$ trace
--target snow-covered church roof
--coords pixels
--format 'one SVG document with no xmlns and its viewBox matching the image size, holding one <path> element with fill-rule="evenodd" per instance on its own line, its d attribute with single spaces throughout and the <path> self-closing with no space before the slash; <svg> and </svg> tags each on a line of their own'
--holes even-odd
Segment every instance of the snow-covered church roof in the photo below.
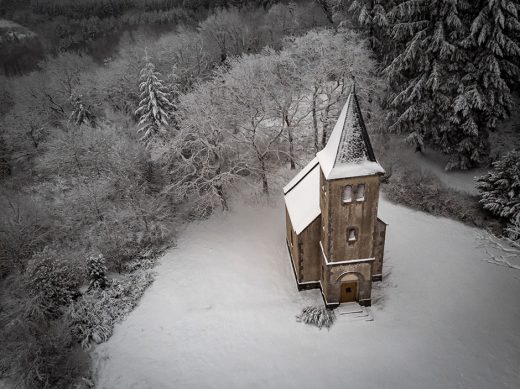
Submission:
<svg viewBox="0 0 520 389">
<path fill-rule="evenodd" d="M 283 188 L 284 194 L 284 198 L 294 231 L 299 234 L 315 219 L 321 214 L 320 203 L 319 205 L 320 171 L 318 160 L 319 159 L 315 158 Z"/>
<path fill-rule="evenodd" d="M 376 160 L 363 119 L 355 91 L 353 87 L 343 108 L 336 124 L 324 149 L 317 153 L 317 157 L 321 166 L 326 179 L 335 179 L 364 176 L 378 174 L 384 174 L 384 170 Z"/>
<path fill-rule="evenodd" d="M 314 220 L 321 214 L 320 203 L 320 166 L 326 179 L 336 179 L 352 177 L 358 177 L 384 173 L 383 169 L 376 160 L 362 116 L 354 87 L 350 93 L 327 144 L 323 150 L 283 188 L 285 202 L 295 233 L 300 234 Z"/>
</svg>

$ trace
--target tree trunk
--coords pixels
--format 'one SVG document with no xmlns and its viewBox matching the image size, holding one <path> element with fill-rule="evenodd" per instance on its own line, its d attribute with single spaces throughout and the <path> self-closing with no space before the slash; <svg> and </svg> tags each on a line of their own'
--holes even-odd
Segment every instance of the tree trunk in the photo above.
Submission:
<svg viewBox="0 0 520 389">
<path fill-rule="evenodd" d="M 314 147 L 316 152 L 320 151 L 319 150 L 319 131 L 318 127 L 317 110 L 317 102 L 316 102 L 318 95 L 318 89 L 315 85 L 313 96 L 312 105 L 312 118 L 313 122 L 314 138 Z"/>
<path fill-rule="evenodd" d="M 217 191 L 217 193 L 221 201 L 222 209 L 226 211 L 229 209 L 228 206 L 227 201 L 224 194 L 222 184 L 219 184 L 215 186 L 215 188 Z"/>
<path fill-rule="evenodd" d="M 261 173 L 260 173 L 262 181 L 263 193 L 268 195 L 269 193 L 269 189 L 268 185 L 266 168 L 264 159 L 262 157 L 260 160 L 261 169 Z"/>
<path fill-rule="evenodd" d="M 287 128 L 289 147 L 290 167 L 291 170 L 295 170 L 296 166 L 295 165 L 294 151 L 293 136 L 289 119 L 286 113 L 284 115 L 285 121 Z"/>
<path fill-rule="evenodd" d="M 324 116 L 325 119 L 323 123 L 322 138 L 321 143 L 321 147 L 324 148 L 326 144 L 327 140 L 328 131 L 329 123 L 328 119 L 329 117 L 329 113 L 332 106 L 332 104 L 330 101 L 330 96 L 329 98 L 329 102 L 325 109 Z"/>
</svg>

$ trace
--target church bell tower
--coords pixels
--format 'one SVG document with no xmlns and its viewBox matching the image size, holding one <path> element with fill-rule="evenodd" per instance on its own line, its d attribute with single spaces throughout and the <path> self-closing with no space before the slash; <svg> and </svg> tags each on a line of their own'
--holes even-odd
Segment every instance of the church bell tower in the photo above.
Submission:
<svg viewBox="0 0 520 389">
<path fill-rule="evenodd" d="M 373 280 L 379 280 L 382 276 L 382 248 L 377 247 L 387 225 L 377 218 L 380 181 L 380 176 L 385 172 L 376 160 L 363 119 L 355 89 L 353 88 L 325 148 L 317 154 L 320 167 L 320 204 L 322 219 L 320 246 L 322 253 L 322 263 L 321 286 L 328 303 L 337 303 L 349 301 L 356 301 L 370 305 L 371 284 Z"/>
</svg>

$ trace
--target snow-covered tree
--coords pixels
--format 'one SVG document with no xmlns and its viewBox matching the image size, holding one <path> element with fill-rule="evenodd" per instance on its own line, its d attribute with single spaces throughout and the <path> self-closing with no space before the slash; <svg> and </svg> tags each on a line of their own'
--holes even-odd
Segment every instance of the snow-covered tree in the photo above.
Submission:
<svg viewBox="0 0 520 389">
<path fill-rule="evenodd" d="M 505 219 L 509 222 L 508 231 L 511 238 L 518 239 L 518 228 L 520 224 L 520 151 L 514 151 L 506 154 L 499 160 L 493 163 L 493 169 L 485 175 L 477 179 L 477 187 L 481 193 L 481 198 L 480 202 L 484 209 L 488 210 L 495 215 Z"/>
<path fill-rule="evenodd" d="M 310 32 L 301 37 L 297 37 L 286 42 L 286 49 L 297 64 L 301 84 L 307 89 L 306 93 L 311 99 L 310 104 L 315 150 L 319 151 L 325 144 L 339 113 L 343 100 L 353 78 L 359 87 L 360 96 L 364 101 L 363 106 L 365 118 L 369 119 L 375 116 L 380 116 L 381 112 L 376 112 L 379 107 L 378 102 L 375 97 L 382 94 L 380 89 L 381 79 L 375 75 L 375 62 L 371 57 L 371 53 L 364 40 L 357 35 L 350 32 L 341 32 L 337 33 L 327 30 L 316 32 Z M 376 121 L 366 120 L 369 126 Z"/>
<path fill-rule="evenodd" d="M 519 11 L 520 7 L 518 2 L 507 0 L 496 1 L 483 0 L 474 2 L 468 12 L 472 19 L 470 35 L 461 43 L 466 50 L 466 64 L 459 86 L 454 108 L 456 120 L 461 130 L 457 133 L 453 133 L 450 142 L 456 145 L 454 150 L 464 158 L 460 161 L 463 165 L 467 164 L 473 165 L 475 161 L 483 160 L 487 155 L 488 149 L 487 139 L 489 131 L 493 131 L 498 121 L 505 118 L 512 107 L 511 86 L 518 82 L 520 71 L 518 67 L 520 56 L 520 49 L 517 38 L 520 31 Z"/>
<path fill-rule="evenodd" d="M 146 54 L 145 59 L 146 63 L 140 74 L 140 82 L 139 86 L 140 94 L 139 108 L 135 111 L 135 115 L 139 118 L 138 127 L 138 132 L 142 134 L 141 141 L 148 143 L 169 125 L 170 112 L 173 106 L 169 99 L 169 92 L 160 77 L 160 73 L 155 70 L 155 66 L 151 61 L 150 57 Z"/>
<path fill-rule="evenodd" d="M 401 0 L 388 14 L 393 25 L 392 36 L 399 43 L 395 58 L 386 70 L 392 85 L 398 91 L 392 101 L 392 128 L 408 135 L 408 140 L 416 145 L 419 151 L 427 143 L 452 156 L 445 169 L 459 168 L 466 169 L 474 167 L 486 160 L 489 153 L 488 135 L 495 127 L 498 120 L 506 116 L 512 104 L 510 87 L 519 77 L 518 61 L 520 54 L 518 39 L 520 24 L 518 20 L 519 5 L 511 0 L 496 1 L 484 0 L 474 2 L 439 0 L 432 1 L 418 0 Z"/>
<path fill-rule="evenodd" d="M 88 276 L 90 281 L 89 288 L 105 288 L 108 282 L 106 275 L 108 270 L 106 265 L 106 261 L 103 255 L 101 254 L 95 256 L 89 256 L 87 259 L 87 268 Z"/>
<path fill-rule="evenodd" d="M 242 161 L 247 164 L 249 171 L 255 172 L 261 179 L 264 193 L 269 194 L 268 174 L 270 159 L 282 150 L 281 143 L 283 138 L 284 128 L 281 123 L 274 120 L 276 116 L 276 107 L 266 88 L 266 80 L 261 77 L 262 69 L 261 55 L 250 55 L 228 61 L 231 68 L 226 73 L 223 69 L 218 75 L 222 81 L 223 97 L 221 104 L 221 111 L 234 126 L 228 129 L 229 134 L 236 143 L 238 149 L 246 148 L 245 157 Z"/>
<path fill-rule="evenodd" d="M 387 16 L 387 8 L 390 2 L 387 0 L 338 0 L 335 8 L 337 13 L 344 14 L 343 19 L 349 18 L 354 24 L 366 32 L 372 49 L 379 53 L 387 49 L 388 43 L 389 22 Z"/>
<path fill-rule="evenodd" d="M 470 118 L 472 111 L 461 107 L 460 87 L 464 69 L 467 64 L 466 52 L 461 46 L 461 41 L 469 34 L 464 19 L 465 13 L 470 4 L 466 1 L 455 2 L 447 0 L 404 0 L 397 5 L 388 13 L 393 23 L 392 36 L 403 45 L 398 54 L 385 71 L 397 92 L 391 103 L 393 110 L 390 116 L 392 123 L 391 129 L 407 134 L 407 139 L 420 150 L 425 142 L 439 148 L 445 153 L 455 155 L 457 162 L 451 161 L 447 167 L 469 168 L 480 162 L 481 156 L 479 152 L 486 145 L 477 128 L 471 125 Z"/>
</svg>

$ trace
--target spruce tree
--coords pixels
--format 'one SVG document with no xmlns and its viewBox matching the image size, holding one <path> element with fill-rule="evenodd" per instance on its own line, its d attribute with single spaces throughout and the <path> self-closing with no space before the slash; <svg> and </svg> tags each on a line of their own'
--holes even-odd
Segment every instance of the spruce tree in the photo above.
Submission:
<svg viewBox="0 0 520 389">
<path fill-rule="evenodd" d="M 493 163 L 493 169 L 485 175 L 477 179 L 477 187 L 481 193 L 481 198 L 480 202 L 484 209 L 488 210 L 495 215 L 501 217 L 509 222 L 508 230 L 512 239 L 519 239 L 516 235 L 520 221 L 520 151 L 513 151 L 505 155 L 499 160 Z"/>
<path fill-rule="evenodd" d="M 469 34 L 462 44 L 466 51 L 466 65 L 458 88 L 459 92 L 454 107 L 456 121 L 460 128 L 460 132 L 451 134 L 449 142 L 453 144 L 459 159 L 453 161 L 454 166 L 471 167 L 487 157 L 489 150 L 488 137 L 489 131 L 494 131 L 499 120 L 506 118 L 512 106 L 511 86 L 518 81 L 520 74 L 518 63 L 520 56 L 520 48 L 515 38 L 520 31 L 520 23 L 518 18 L 519 6 L 516 2 L 509 0 L 481 0 L 472 4 L 472 8 L 468 10 L 471 25 Z"/>
<path fill-rule="evenodd" d="M 392 9 L 390 15 L 394 23 L 392 31 L 394 38 L 403 43 L 403 48 L 386 70 L 392 85 L 399 91 L 392 101 L 393 129 L 408 134 L 408 140 L 416 146 L 420 151 L 425 142 L 451 156 L 446 169 L 458 168 L 468 169 L 476 166 L 484 160 L 489 150 L 487 121 L 488 116 L 483 110 L 482 86 L 473 79 L 476 65 L 472 57 L 475 51 L 468 47 L 468 37 L 471 33 L 468 18 L 475 6 L 466 1 L 453 2 L 448 0 L 425 1 L 421 0 L 408 0 L 402 2 Z"/>
<path fill-rule="evenodd" d="M 353 20 L 354 24 L 358 26 L 367 33 L 371 48 L 378 54 L 383 54 L 387 51 L 389 42 L 387 34 L 389 25 L 386 6 L 390 5 L 390 0 L 341 0 L 338 4 Z"/>
<path fill-rule="evenodd" d="M 134 114 L 139 118 L 138 127 L 138 132 L 142 134 L 141 140 L 147 144 L 168 126 L 169 114 L 173 107 L 169 99 L 169 92 L 160 77 L 160 73 L 155 70 L 155 66 L 151 61 L 150 57 L 146 54 L 145 59 L 146 63 L 140 74 L 140 82 L 139 86 L 140 92 L 140 98 L 139 107 Z"/>
</svg>

